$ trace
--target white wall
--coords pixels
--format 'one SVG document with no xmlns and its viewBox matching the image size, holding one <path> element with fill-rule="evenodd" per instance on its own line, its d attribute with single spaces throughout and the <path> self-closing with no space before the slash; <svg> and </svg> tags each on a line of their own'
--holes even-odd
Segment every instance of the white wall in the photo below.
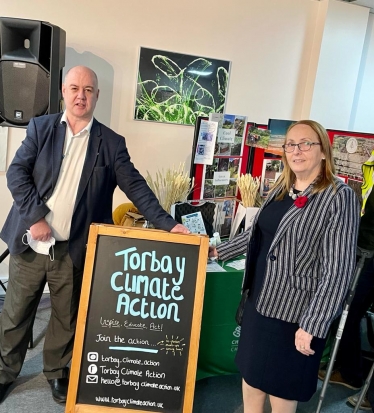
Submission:
<svg viewBox="0 0 374 413">
<path fill-rule="evenodd" d="M 323 0 L 320 5 L 321 9 L 327 8 L 325 15 L 323 35 L 320 50 L 310 113 L 309 117 L 332 129 L 340 129 L 345 130 L 349 129 L 350 118 L 357 86 L 364 45 L 369 13 L 369 9 L 338 1 Z"/>
<path fill-rule="evenodd" d="M 365 41 L 359 76 L 359 80 L 357 85 L 355 98 L 352 110 L 349 128 L 351 130 L 369 133 L 374 133 L 374 50 L 374 14 L 370 14 Z"/>
</svg>

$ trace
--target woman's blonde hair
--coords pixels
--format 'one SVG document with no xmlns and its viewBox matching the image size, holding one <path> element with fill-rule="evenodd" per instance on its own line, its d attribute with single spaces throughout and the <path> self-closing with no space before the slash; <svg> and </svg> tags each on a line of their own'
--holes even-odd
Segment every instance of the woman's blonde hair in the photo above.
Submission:
<svg viewBox="0 0 374 413">
<path fill-rule="evenodd" d="M 332 149 L 329 137 L 324 127 L 318 123 L 312 120 L 301 120 L 294 123 L 287 130 L 285 142 L 287 142 L 287 136 L 290 130 L 299 125 L 306 125 L 312 128 L 313 131 L 317 134 L 318 140 L 321 144 L 321 150 L 325 158 L 321 162 L 321 169 L 320 174 L 313 186 L 312 193 L 317 193 L 322 191 L 332 184 L 335 188 L 334 178 L 335 170 L 332 153 Z M 284 166 L 283 172 L 272 189 L 273 192 L 282 189 L 276 199 L 283 199 L 284 197 L 290 190 L 295 181 L 296 177 L 289 165 L 285 153 L 283 153 L 282 159 Z"/>
</svg>

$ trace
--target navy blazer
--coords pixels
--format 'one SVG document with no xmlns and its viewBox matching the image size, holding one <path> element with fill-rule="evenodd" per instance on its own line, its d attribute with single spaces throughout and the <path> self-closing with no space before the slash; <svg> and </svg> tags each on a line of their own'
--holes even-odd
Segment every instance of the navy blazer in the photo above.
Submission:
<svg viewBox="0 0 374 413">
<path fill-rule="evenodd" d="M 268 253 L 263 286 L 256 303 L 256 308 L 262 315 L 283 320 L 288 322 L 299 323 L 300 327 L 314 336 L 325 337 L 332 322 L 341 311 L 343 301 L 354 273 L 357 237 L 360 215 L 360 206 L 355 192 L 340 180 L 335 178 L 336 189 L 331 186 L 317 194 L 311 194 L 312 187 L 308 188 L 305 194 L 308 198 L 307 204 L 302 209 L 292 205 L 280 222 Z M 254 273 L 254 265 L 259 244 L 256 228 L 259 214 L 278 195 L 273 191 L 255 217 L 253 224 L 246 232 L 231 241 L 217 248 L 220 259 L 227 259 L 238 253 L 243 253 L 247 248 L 247 259 L 245 275 L 243 282 L 243 289 L 250 289 Z"/>
<path fill-rule="evenodd" d="M 117 185 L 136 206 L 143 215 L 157 228 L 169 231 L 178 223 L 161 208 L 157 199 L 131 161 L 124 138 L 94 119 L 89 138 L 86 156 L 78 189 L 72 220 L 69 241 L 69 252 L 75 267 L 82 269 L 84 265 L 86 243 L 88 238 L 89 227 L 91 223 L 105 223 L 112 224 L 112 203 L 113 193 Z M 62 114 L 54 114 L 31 119 L 27 131 L 26 136 L 7 171 L 7 183 L 14 202 L 0 235 L 7 245 L 11 254 L 18 254 L 29 248 L 22 243 L 22 238 L 29 227 L 48 214 L 49 209 L 45 203 L 51 196 L 56 185 L 63 157 L 63 150 L 65 138 L 66 124 L 60 122 Z"/>
</svg>

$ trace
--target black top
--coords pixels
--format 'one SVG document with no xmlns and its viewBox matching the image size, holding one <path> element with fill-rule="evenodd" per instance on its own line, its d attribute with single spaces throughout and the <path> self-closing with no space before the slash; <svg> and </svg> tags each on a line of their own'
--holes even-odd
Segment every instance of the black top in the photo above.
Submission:
<svg viewBox="0 0 374 413">
<path fill-rule="evenodd" d="M 262 288 L 267 259 L 267 255 L 279 225 L 283 217 L 291 207 L 294 201 L 290 196 L 286 195 L 283 199 L 279 201 L 274 200 L 268 204 L 259 216 L 256 230 L 259 231 L 260 237 L 259 235 L 260 242 L 259 249 L 259 253 L 256 261 L 254 282 L 250 296 L 258 297 Z M 295 193 L 300 192 L 295 190 Z"/>
</svg>

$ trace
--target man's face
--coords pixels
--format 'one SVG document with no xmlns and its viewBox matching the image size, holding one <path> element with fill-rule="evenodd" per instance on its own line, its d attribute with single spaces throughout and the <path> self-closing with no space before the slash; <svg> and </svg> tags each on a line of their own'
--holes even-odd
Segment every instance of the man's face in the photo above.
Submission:
<svg viewBox="0 0 374 413">
<path fill-rule="evenodd" d="M 98 99 L 99 93 L 96 77 L 94 75 L 88 68 L 82 67 L 75 67 L 68 73 L 65 79 L 65 82 L 62 86 L 62 93 L 64 98 L 66 109 L 67 117 L 76 120 L 84 120 L 89 121 L 92 117 Z"/>
</svg>

